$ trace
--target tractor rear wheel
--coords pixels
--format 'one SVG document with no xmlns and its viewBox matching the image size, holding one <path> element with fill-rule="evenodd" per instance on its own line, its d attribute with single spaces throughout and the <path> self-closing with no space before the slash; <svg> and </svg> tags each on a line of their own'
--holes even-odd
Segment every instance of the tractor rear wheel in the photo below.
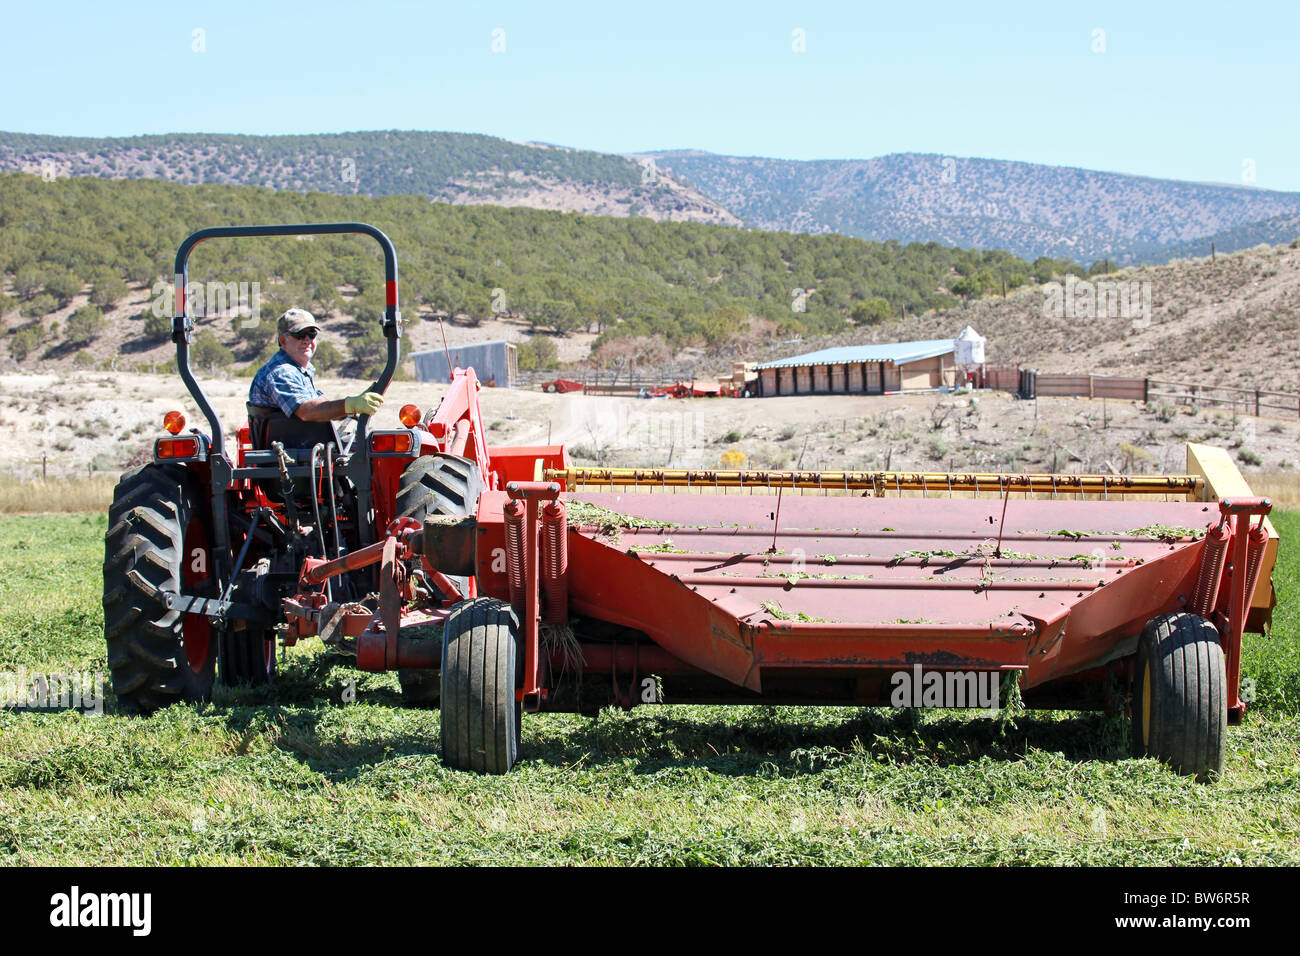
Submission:
<svg viewBox="0 0 1300 956">
<path fill-rule="evenodd" d="M 428 515 L 460 516 L 474 514 L 483 485 L 477 464 L 469 459 L 446 453 L 418 457 L 405 468 L 400 479 L 395 505 L 396 517 L 411 517 L 421 522 Z M 440 684 L 439 676 L 431 670 L 399 669 L 398 674 L 404 703 L 410 706 L 436 706 L 439 700 Z M 450 580 L 466 595 L 467 578 L 451 575 Z"/>
<path fill-rule="evenodd" d="M 125 474 L 116 486 L 105 542 L 103 603 L 108 664 L 120 711 L 147 715 L 174 702 L 199 702 L 210 699 L 217 655 L 217 637 L 208 617 L 168 609 L 161 591 L 212 597 L 215 581 L 209 562 L 207 524 L 202 487 L 194 475 L 182 466 L 151 463 Z"/>
<path fill-rule="evenodd" d="M 507 772 L 520 758 L 522 703 L 515 699 L 515 689 L 522 685 L 523 657 L 518 640 L 519 624 L 511 604 L 494 598 L 478 598 L 455 605 L 444 628 L 441 677 L 441 744 L 444 763 L 452 768 L 498 774 Z"/>
<path fill-rule="evenodd" d="M 1134 757 L 1151 756 L 1170 764 L 1177 771 L 1206 781 L 1223 771 L 1227 720 L 1227 685 L 1225 659 L 1216 628 L 1206 619 L 1186 613 L 1157 616 L 1148 623 L 1139 642 L 1134 690 L 1132 739 Z"/>
</svg>

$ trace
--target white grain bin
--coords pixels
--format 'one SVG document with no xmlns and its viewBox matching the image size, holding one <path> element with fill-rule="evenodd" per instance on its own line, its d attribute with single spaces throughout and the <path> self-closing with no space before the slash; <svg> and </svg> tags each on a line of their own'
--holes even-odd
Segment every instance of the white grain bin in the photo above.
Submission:
<svg viewBox="0 0 1300 956">
<path fill-rule="evenodd" d="M 986 339 L 978 334 L 972 327 L 966 326 L 959 334 L 954 341 L 954 361 L 959 366 L 968 368 L 981 365 L 985 362 L 984 350 Z"/>
</svg>

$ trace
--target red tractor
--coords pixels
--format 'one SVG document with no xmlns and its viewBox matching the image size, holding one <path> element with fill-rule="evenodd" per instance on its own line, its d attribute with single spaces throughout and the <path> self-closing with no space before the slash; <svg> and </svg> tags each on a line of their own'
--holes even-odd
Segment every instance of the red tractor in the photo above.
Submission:
<svg viewBox="0 0 1300 956">
<path fill-rule="evenodd" d="M 249 421 L 235 430 L 234 443 L 189 365 L 193 323 L 187 312 L 188 258 L 197 243 L 215 238 L 356 233 L 373 237 L 383 250 L 387 298 L 383 324 L 388 361 L 371 390 L 384 393 L 397 366 L 399 330 L 397 261 L 391 241 L 378 228 L 358 223 L 210 228 L 192 234 L 176 256 L 173 334 L 181 377 L 209 426 L 183 433 L 184 417 L 169 412 L 166 436 L 156 439 L 154 461 L 124 475 L 116 488 L 106 538 L 103 599 L 108 660 L 120 709 L 143 715 L 174 702 L 207 700 L 216 678 L 228 684 L 271 682 L 276 668 L 277 630 L 285 632 L 285 599 L 299 594 L 307 568 L 333 567 L 310 592 L 335 607 L 375 609 L 380 561 L 365 562 L 393 528 L 418 528 L 427 517 L 472 515 L 480 491 L 499 486 L 513 461 L 504 454 L 490 470 L 473 370 L 460 370 L 437 415 L 408 406 L 401 411 L 402 429 L 375 431 L 361 415 L 353 440 L 343 441 L 333 423 L 290 419 L 277 409 L 249 406 Z M 474 579 L 415 568 L 404 582 L 408 596 L 436 604 L 476 597 Z M 438 700 L 437 673 L 402 669 L 403 696 L 415 704 Z M 551 466 L 565 463 L 559 448 L 535 451 Z"/>
<path fill-rule="evenodd" d="M 372 431 L 364 415 L 349 443 L 328 424 L 305 423 L 255 407 L 232 443 L 188 364 L 193 325 L 185 310 L 188 256 L 196 243 L 217 237 L 360 233 L 379 241 L 386 261 L 388 362 L 372 389 L 383 394 L 397 364 L 399 329 L 396 256 L 387 237 L 370 225 L 338 224 L 203 229 L 189 237 L 177 252 L 174 339 L 181 376 L 209 424 L 207 434 L 171 421 L 152 462 L 124 476 L 116 490 L 106 542 L 104 605 L 109 664 L 120 708 L 138 713 L 209 696 L 216 675 L 228 683 L 271 681 L 278 645 L 312 637 L 353 650 L 360 669 L 397 671 L 409 702 L 440 705 L 442 758 L 450 767 L 504 773 L 518 760 L 523 711 L 583 712 L 665 702 L 985 707 L 1013 684 L 1029 708 L 1132 708 L 1134 754 L 1154 756 L 1201 778 L 1223 767 L 1227 728 L 1246 714 L 1240 679 L 1242 633 L 1263 626 L 1274 604 L 1270 575 L 1278 546 L 1266 499 L 1254 496 L 1223 451 L 1189 445 L 1189 474 L 1153 476 L 571 469 L 562 446 L 487 447 L 473 370 L 457 369 L 437 409 L 402 408 L 400 429 Z"/>
</svg>

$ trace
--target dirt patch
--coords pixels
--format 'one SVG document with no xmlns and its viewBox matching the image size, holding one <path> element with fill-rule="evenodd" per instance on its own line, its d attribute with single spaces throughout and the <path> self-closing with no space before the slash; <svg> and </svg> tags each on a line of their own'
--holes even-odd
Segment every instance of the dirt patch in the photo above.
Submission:
<svg viewBox="0 0 1300 956">
<path fill-rule="evenodd" d="M 1185 443 L 1194 441 L 1228 448 L 1245 475 L 1290 472 L 1300 457 L 1300 421 L 1235 416 L 1215 409 L 1070 398 L 1017 399 L 1006 393 L 791 397 L 759 399 L 646 400 L 484 388 L 479 395 L 489 444 L 563 443 L 579 463 L 650 467 L 1101 473 L 1181 473 L 1185 467 Z M 43 455 L 51 478 L 120 471 L 129 460 L 150 448 L 167 410 L 179 407 L 193 427 L 208 428 L 175 374 L 60 372 L 0 376 L 0 474 L 26 478 L 39 474 Z M 248 378 L 200 378 L 230 433 L 244 421 Z M 447 386 L 418 382 L 394 382 L 375 426 L 398 427 L 397 412 L 407 402 L 426 408 L 437 403 Z M 329 398 L 357 393 L 365 382 L 324 377 L 319 384 Z"/>
</svg>

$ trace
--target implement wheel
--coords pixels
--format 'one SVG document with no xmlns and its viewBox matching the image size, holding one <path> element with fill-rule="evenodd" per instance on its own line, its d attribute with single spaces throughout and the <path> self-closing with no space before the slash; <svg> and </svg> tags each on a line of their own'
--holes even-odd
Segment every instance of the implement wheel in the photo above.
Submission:
<svg viewBox="0 0 1300 956">
<path fill-rule="evenodd" d="M 1225 659 L 1215 626 L 1203 618 L 1187 613 L 1158 616 L 1149 622 L 1139 642 L 1134 689 L 1132 742 L 1134 757 L 1154 757 L 1171 765 L 1177 771 L 1205 782 L 1223 771 L 1227 713 L 1227 684 Z"/>
<path fill-rule="evenodd" d="M 214 580 L 210 566 L 203 489 L 192 473 L 180 466 L 151 463 L 124 475 L 116 487 L 105 542 L 103 605 L 108 664 L 120 711 L 146 715 L 177 701 L 198 702 L 210 699 L 217 655 L 217 639 L 208 617 L 169 610 L 157 590 L 212 597 Z"/>
<path fill-rule="evenodd" d="M 447 454 L 436 454 L 416 458 L 403 470 L 395 503 L 396 517 L 411 517 L 421 522 L 428 515 L 463 516 L 474 513 L 483 484 L 477 465 L 469 459 Z M 404 703 L 411 706 L 436 706 L 439 700 L 440 682 L 437 674 L 429 670 L 399 669 L 398 676 Z M 464 596 L 467 588 L 467 577 L 450 576 Z"/>
<path fill-rule="evenodd" d="M 519 647 L 517 618 L 510 603 L 490 598 L 479 598 L 457 604 L 448 618 L 444 630 L 441 677 L 441 743 L 444 764 L 457 769 L 498 774 L 508 772 L 519 758 L 522 704 L 515 699 L 515 689 L 522 685 L 523 655 Z"/>
</svg>

